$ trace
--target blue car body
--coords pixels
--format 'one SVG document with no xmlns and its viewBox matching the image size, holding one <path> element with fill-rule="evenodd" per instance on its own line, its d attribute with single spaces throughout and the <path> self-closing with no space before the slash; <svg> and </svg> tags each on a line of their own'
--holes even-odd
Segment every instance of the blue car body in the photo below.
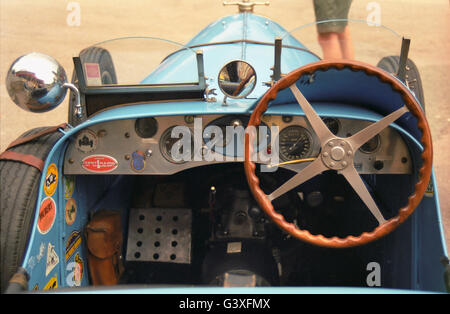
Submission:
<svg viewBox="0 0 450 314">
<path fill-rule="evenodd" d="M 277 23 L 264 17 L 248 13 L 241 13 L 220 19 L 208 26 L 184 46 L 194 50 L 202 50 L 204 57 L 204 71 L 209 89 L 216 89 L 215 101 L 198 100 L 143 103 L 112 108 L 93 115 L 75 127 L 67 130 L 61 130 L 64 134 L 53 147 L 45 162 L 44 175 L 51 164 L 56 165 L 59 175 L 58 186 L 53 196 L 56 206 L 56 219 L 50 230 L 44 234 L 37 231 L 39 205 L 48 197 L 44 190 L 46 176 L 42 176 L 37 201 L 35 218 L 22 266 L 30 276 L 28 289 L 67 288 L 74 270 L 74 262 L 82 264 L 81 287 L 89 287 L 89 276 L 87 267 L 86 246 L 83 239 L 83 229 L 88 221 L 88 208 L 123 208 L 124 196 L 132 192 L 128 176 L 104 175 L 101 180 L 110 187 L 107 198 L 99 200 L 89 196 L 102 194 L 102 186 L 91 180 L 89 176 L 77 176 L 72 198 L 76 199 L 78 209 L 76 218 L 72 225 L 64 224 L 64 209 L 66 205 L 65 191 L 70 183 L 66 181 L 63 167 L 67 147 L 79 131 L 98 124 L 116 120 L 133 119 L 152 116 L 207 115 L 214 114 L 229 115 L 250 115 L 258 102 L 269 88 L 261 82 L 270 82 L 272 73 L 270 66 L 274 59 L 274 39 L 282 36 L 284 46 L 281 57 L 281 72 L 285 73 L 321 59 L 311 52 Z M 399 229 L 382 241 L 397 243 L 397 254 L 393 257 L 396 269 L 390 270 L 396 277 L 389 279 L 390 287 L 401 289 L 424 291 L 445 291 L 443 276 L 444 269 L 439 260 L 447 256 L 440 214 L 438 191 L 433 172 L 429 190 L 413 214 Z M 360 72 L 356 73 L 349 70 L 330 70 L 317 75 L 315 84 L 300 84 L 301 90 L 321 117 L 332 117 L 376 121 L 398 107 L 400 99 L 393 97 L 391 92 L 374 78 Z M 227 105 L 223 105 L 224 95 L 214 80 L 225 63 L 233 60 L 243 60 L 255 67 L 258 83 L 249 96 L 243 99 L 226 99 Z M 190 76 L 198 70 L 196 56 L 183 48 L 166 58 L 159 68 L 142 80 L 142 84 L 150 84 L 191 80 Z M 406 141 L 414 158 L 419 159 L 422 148 L 419 131 L 412 116 L 407 114 L 393 125 Z M 290 92 L 282 92 L 271 102 L 266 114 L 289 116 L 305 116 Z M 223 293 L 207 288 L 178 288 L 171 290 L 143 287 L 142 289 L 112 290 L 114 292 L 165 293 Z M 340 291 L 325 287 L 311 290 L 303 288 L 282 288 L 272 287 L 254 291 L 265 293 L 323 293 Z M 51 245 L 59 260 L 53 268 L 46 265 Z M 358 293 L 365 290 L 347 289 L 341 291 Z M 331 85 L 335 87 L 325 94 L 320 92 Z M 249 291 L 236 288 L 236 293 Z M 356 107 L 355 103 L 366 105 Z"/>
</svg>

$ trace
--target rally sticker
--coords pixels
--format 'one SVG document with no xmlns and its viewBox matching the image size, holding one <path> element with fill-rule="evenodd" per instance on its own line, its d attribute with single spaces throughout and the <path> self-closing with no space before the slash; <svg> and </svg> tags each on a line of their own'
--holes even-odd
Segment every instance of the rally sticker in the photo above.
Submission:
<svg viewBox="0 0 450 314">
<path fill-rule="evenodd" d="M 66 224 L 70 226 L 71 225 L 74 223 L 76 217 L 77 209 L 76 203 L 74 199 L 72 198 L 68 199 L 65 206 L 65 218 Z"/>
<path fill-rule="evenodd" d="M 56 215 L 56 205 L 54 201 L 51 197 L 46 197 L 42 202 L 40 207 L 38 221 L 37 226 L 38 230 L 41 234 L 45 234 L 49 232 L 49 231 L 52 227 L 54 223 Z"/>
<path fill-rule="evenodd" d="M 66 243 L 66 261 L 68 261 L 75 251 L 79 246 L 80 245 L 82 240 L 80 231 L 73 231 L 68 238 L 68 239 Z"/>
<path fill-rule="evenodd" d="M 82 160 L 82 166 L 85 170 L 96 173 L 105 173 L 110 172 L 114 170 L 118 167 L 118 161 L 112 157 L 105 155 L 92 155 L 87 157 Z"/>
<path fill-rule="evenodd" d="M 98 142 L 96 133 L 88 129 L 81 131 L 78 135 L 75 141 L 75 145 L 80 152 L 87 153 L 93 151 L 97 148 L 97 142 Z"/>
<path fill-rule="evenodd" d="M 133 171 L 137 172 L 141 172 L 144 171 L 145 167 L 145 157 L 144 153 L 137 151 L 132 153 L 131 158 L 130 165 Z"/>
<path fill-rule="evenodd" d="M 57 275 L 55 274 L 47 283 L 44 287 L 43 291 L 44 290 L 53 290 L 58 288 Z"/>
<path fill-rule="evenodd" d="M 75 189 L 75 176 L 65 176 L 64 179 L 64 195 L 65 199 L 70 199 L 72 196 Z"/>
<path fill-rule="evenodd" d="M 45 275 L 48 276 L 48 275 L 56 266 L 59 262 L 59 258 L 55 249 L 55 246 L 53 245 L 49 242 L 48 244 L 47 255 L 46 268 Z"/>
<path fill-rule="evenodd" d="M 86 82 L 88 86 L 97 86 L 102 85 L 101 77 L 100 72 L 100 68 L 98 63 L 84 63 L 85 71 Z"/>
<path fill-rule="evenodd" d="M 53 162 L 47 169 L 44 186 L 44 191 L 47 196 L 52 196 L 54 193 L 57 187 L 58 179 L 58 172 L 57 167 Z"/>
<path fill-rule="evenodd" d="M 79 253 L 77 253 L 74 258 L 76 265 L 74 268 L 72 280 L 73 280 L 73 285 L 78 287 L 82 285 L 81 284 L 83 276 L 84 266 L 84 262 L 80 256 L 79 257 Z"/>
</svg>

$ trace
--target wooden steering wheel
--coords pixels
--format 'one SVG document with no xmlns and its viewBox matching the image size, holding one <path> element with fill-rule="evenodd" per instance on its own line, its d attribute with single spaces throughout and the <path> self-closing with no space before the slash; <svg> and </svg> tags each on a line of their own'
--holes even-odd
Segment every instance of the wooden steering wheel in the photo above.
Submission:
<svg viewBox="0 0 450 314">
<path fill-rule="evenodd" d="M 321 150 L 316 159 L 273 192 L 267 196 L 259 187 L 259 180 L 255 173 L 255 165 L 251 158 L 253 151 L 254 134 L 246 131 L 245 140 L 245 172 L 251 191 L 258 203 L 271 220 L 277 224 L 280 228 L 294 237 L 319 246 L 337 248 L 351 247 L 366 244 L 387 235 L 395 229 L 411 215 L 422 199 L 431 176 L 433 151 L 430 130 L 425 116 L 420 106 L 409 90 L 398 80 L 383 70 L 361 62 L 336 60 L 332 61 L 319 61 L 302 67 L 288 74 L 271 87 L 257 105 L 251 116 L 248 126 L 258 126 L 261 122 L 261 118 L 267 109 L 269 102 L 275 99 L 279 91 L 289 88 L 297 100 L 312 128 L 320 140 Z M 303 74 L 312 74 L 316 71 L 325 71 L 331 68 L 341 69 L 348 68 L 354 71 L 363 71 L 368 75 L 378 77 L 382 82 L 390 84 L 395 91 L 401 94 L 405 105 L 350 137 L 344 138 L 334 136 L 297 87 L 296 83 Z M 398 215 L 386 221 L 353 165 L 353 159 L 355 152 L 364 144 L 408 111 L 412 113 L 417 119 L 417 124 L 422 133 L 421 141 L 423 146 L 422 158 L 423 164 L 419 172 L 419 179 L 415 186 L 415 191 L 409 196 L 407 205 L 399 210 Z M 322 235 L 314 235 L 306 230 L 301 230 L 295 225 L 286 221 L 283 216 L 275 211 L 272 201 L 282 195 L 326 170 L 334 170 L 343 175 L 380 224 L 372 231 L 363 233 L 358 236 L 349 236 L 345 238 L 332 237 L 328 238 Z"/>
</svg>

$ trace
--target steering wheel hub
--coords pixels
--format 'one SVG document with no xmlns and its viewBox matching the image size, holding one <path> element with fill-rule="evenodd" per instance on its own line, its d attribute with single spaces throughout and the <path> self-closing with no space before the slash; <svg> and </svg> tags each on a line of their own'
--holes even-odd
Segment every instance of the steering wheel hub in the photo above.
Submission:
<svg viewBox="0 0 450 314">
<path fill-rule="evenodd" d="M 352 163 L 353 159 L 353 153 L 351 145 L 343 139 L 336 138 L 328 141 L 322 148 L 322 152 L 321 157 L 323 162 L 325 166 L 332 170 L 341 170 L 345 168 Z"/>
</svg>

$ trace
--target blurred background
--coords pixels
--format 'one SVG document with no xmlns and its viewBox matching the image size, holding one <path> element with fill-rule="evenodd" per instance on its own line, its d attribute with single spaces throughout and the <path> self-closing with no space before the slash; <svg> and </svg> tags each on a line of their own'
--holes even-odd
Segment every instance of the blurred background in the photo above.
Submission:
<svg viewBox="0 0 450 314">
<path fill-rule="evenodd" d="M 10 142 L 27 130 L 35 127 L 55 125 L 67 121 L 68 97 L 58 108 L 47 114 L 34 114 L 23 111 L 10 100 L 5 87 L 5 77 L 10 65 L 17 57 L 33 51 L 44 53 L 54 57 L 65 68 L 70 81 L 73 69 L 72 57 L 77 55 L 84 48 L 100 41 L 122 36 L 150 36 L 164 38 L 185 44 L 206 26 L 224 16 L 236 13 L 238 8 L 231 6 L 224 7 L 221 0 L 80 0 L 76 1 L 62 0 L 0 0 L 0 151 L 4 150 Z M 434 164 L 439 190 L 441 209 L 448 247 L 450 247 L 450 185 L 447 180 L 450 176 L 450 158 L 446 155 L 449 150 L 450 138 L 450 108 L 448 95 L 450 83 L 450 6 L 448 0 L 354 0 L 349 15 L 350 19 L 375 21 L 394 30 L 400 35 L 411 38 L 410 56 L 419 68 L 423 84 L 427 114 L 434 142 Z M 287 30 L 315 21 L 312 0 L 270 0 L 270 6 L 255 7 L 255 13 L 269 18 L 280 24 Z M 365 41 L 383 51 L 399 53 L 399 46 L 392 47 L 392 41 L 366 37 Z M 308 31 L 299 32 L 297 36 L 304 36 L 306 44 L 317 45 L 315 28 L 310 27 Z M 367 50 L 356 51 L 356 58 L 364 60 Z"/>
</svg>

